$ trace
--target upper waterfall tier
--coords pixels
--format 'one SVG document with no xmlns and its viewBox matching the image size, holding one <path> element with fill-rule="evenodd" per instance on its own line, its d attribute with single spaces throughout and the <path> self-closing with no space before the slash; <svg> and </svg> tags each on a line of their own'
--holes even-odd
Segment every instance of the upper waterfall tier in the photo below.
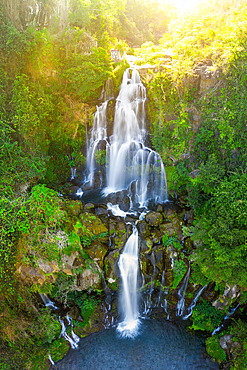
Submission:
<svg viewBox="0 0 247 370">
<path fill-rule="evenodd" d="M 101 165 L 101 181 L 100 185 L 104 190 L 104 195 L 130 188 L 133 197 L 133 201 L 141 206 L 146 206 L 149 200 L 160 202 L 167 200 L 167 191 L 166 176 L 164 166 L 158 153 L 145 146 L 146 129 L 145 128 L 145 112 L 146 90 L 141 81 L 138 71 L 127 69 L 124 73 L 122 82 L 116 102 L 113 130 L 112 136 L 107 137 L 106 111 L 107 107 L 107 102 L 103 103 L 101 107 L 98 107 L 95 116 L 89 145 L 87 155 L 87 171 L 88 173 L 87 180 L 92 188 L 94 185 L 95 174 L 97 171 L 97 163 L 105 151 L 105 161 L 103 175 Z"/>
</svg>

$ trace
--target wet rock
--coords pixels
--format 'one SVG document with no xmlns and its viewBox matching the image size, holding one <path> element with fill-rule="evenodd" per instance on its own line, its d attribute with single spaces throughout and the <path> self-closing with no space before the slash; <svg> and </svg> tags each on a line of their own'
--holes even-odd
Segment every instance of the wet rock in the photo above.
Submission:
<svg viewBox="0 0 247 370">
<path fill-rule="evenodd" d="M 133 225 L 131 224 L 126 224 L 126 229 L 128 238 L 132 233 L 133 231 Z"/>
<path fill-rule="evenodd" d="M 194 211 L 192 210 L 188 210 L 190 211 L 186 211 L 184 217 L 184 222 L 187 224 L 185 225 L 191 226 L 193 225 L 194 217 Z"/>
<path fill-rule="evenodd" d="M 151 238 L 147 237 L 145 238 L 141 237 L 139 238 L 140 248 L 140 252 L 145 254 L 147 253 L 151 253 L 152 248 L 153 244 L 153 242 Z"/>
<path fill-rule="evenodd" d="M 158 203 L 156 211 L 162 213 L 163 211 L 163 207 L 160 203 L 159 205 Z"/>
<path fill-rule="evenodd" d="M 107 210 L 107 206 L 103 204 L 101 205 L 95 205 L 95 209 L 94 211 L 96 216 L 99 216 L 106 215 L 108 211 Z"/>
<path fill-rule="evenodd" d="M 150 234 L 150 228 L 147 223 L 143 220 L 139 220 L 141 221 L 138 221 L 136 225 L 137 227 L 139 236 L 146 237 L 148 237 Z"/>
<path fill-rule="evenodd" d="M 164 258 L 163 250 L 161 249 L 156 249 L 158 250 L 154 251 L 155 263 L 156 267 L 161 271 L 163 271 L 165 267 Z"/>
<path fill-rule="evenodd" d="M 153 276 L 154 269 L 149 255 L 146 254 L 146 255 L 141 254 L 139 258 L 140 262 L 140 269 L 144 276 L 145 276 L 145 281 L 147 276 Z"/>
<path fill-rule="evenodd" d="M 113 220 L 112 218 L 109 222 L 109 231 L 111 239 L 111 249 L 116 248 L 123 248 L 127 240 L 128 236 L 125 222 L 123 221 L 118 222 L 118 220 Z"/>
<path fill-rule="evenodd" d="M 109 232 L 110 236 L 114 236 L 115 235 L 115 231 L 117 223 L 117 220 L 112 218 L 110 218 L 109 221 Z"/>
<path fill-rule="evenodd" d="M 84 321 L 81 315 L 81 311 L 80 311 L 79 307 L 75 306 L 73 306 L 67 313 L 69 317 L 70 317 L 74 320 L 80 321 Z"/>
<path fill-rule="evenodd" d="M 91 314 L 90 320 L 83 328 L 78 326 L 74 329 L 76 334 L 82 337 L 98 332 L 104 329 L 104 318 L 105 314 L 101 307 L 99 306 L 94 310 L 92 316 Z"/>
<path fill-rule="evenodd" d="M 98 264 L 101 269 L 103 269 L 103 260 L 105 255 L 106 255 L 108 248 L 108 246 L 101 243 L 97 240 L 96 240 L 92 242 L 88 248 L 85 248 L 86 251 L 90 258 Z"/>
<path fill-rule="evenodd" d="M 109 279 L 113 279 L 115 282 L 119 277 L 120 275 L 118 265 L 118 261 L 120 253 L 120 251 L 119 250 L 115 250 L 113 251 L 112 251 L 106 256 L 104 261 L 105 271 L 105 278 L 108 282 Z"/>
<path fill-rule="evenodd" d="M 92 212 L 93 211 L 95 206 L 94 205 L 93 203 L 86 203 L 83 208 L 84 208 L 84 210 L 88 212 L 88 211 Z"/>
<path fill-rule="evenodd" d="M 151 234 L 151 238 L 154 244 L 156 244 L 160 243 L 162 239 L 163 233 L 156 229 L 157 230 L 154 230 Z"/>
<path fill-rule="evenodd" d="M 125 244 L 127 240 L 127 235 L 125 222 L 121 221 L 117 223 L 115 230 L 115 248 L 120 248 L 124 247 Z"/>
<path fill-rule="evenodd" d="M 145 220 L 149 225 L 153 227 L 157 227 L 161 224 L 163 220 L 163 216 L 158 212 L 151 211 L 145 215 Z"/>
<path fill-rule="evenodd" d="M 130 201 L 127 190 L 123 190 L 123 191 L 110 194 L 106 197 L 106 201 L 111 203 L 114 204 L 118 204 L 120 209 L 126 212 L 129 210 L 130 206 Z"/>
<path fill-rule="evenodd" d="M 181 241 L 185 238 L 184 237 L 182 230 L 182 227 L 180 219 L 173 219 L 172 224 L 174 231 L 175 234 L 178 240 Z"/>
<path fill-rule="evenodd" d="M 71 195 L 76 193 L 78 188 L 79 187 L 75 185 L 71 185 L 68 190 L 67 188 L 66 190 L 67 194 Z"/>
<path fill-rule="evenodd" d="M 177 217 L 177 212 L 175 208 L 167 208 L 169 209 L 165 209 L 164 212 L 166 219 L 170 219 L 169 220 L 175 217 Z"/>
</svg>

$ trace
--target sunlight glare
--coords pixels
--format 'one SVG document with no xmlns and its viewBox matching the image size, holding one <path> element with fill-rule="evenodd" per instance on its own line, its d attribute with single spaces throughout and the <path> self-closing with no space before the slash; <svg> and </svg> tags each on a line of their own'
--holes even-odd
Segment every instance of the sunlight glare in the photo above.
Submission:
<svg viewBox="0 0 247 370">
<path fill-rule="evenodd" d="M 180 12 L 184 12 L 193 10 L 201 1 L 202 0 L 172 0 L 172 1 L 177 8 Z"/>
</svg>

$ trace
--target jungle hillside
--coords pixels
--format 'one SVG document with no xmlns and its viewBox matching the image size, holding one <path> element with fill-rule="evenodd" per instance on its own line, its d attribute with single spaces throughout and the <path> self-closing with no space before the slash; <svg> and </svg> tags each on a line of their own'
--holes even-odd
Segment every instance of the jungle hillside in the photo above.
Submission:
<svg viewBox="0 0 247 370">
<path fill-rule="evenodd" d="M 191 269 L 190 283 L 191 289 L 186 298 L 190 304 L 194 287 L 207 287 L 207 293 L 201 296 L 190 318 L 190 331 L 200 331 L 207 334 L 206 345 L 207 353 L 218 362 L 221 369 L 247 369 L 247 212 L 247 4 L 245 0 L 202 0 L 187 9 L 177 7 L 179 2 L 169 0 L 2 0 L 0 4 L 0 369 L 50 369 L 49 355 L 56 361 L 60 360 L 70 348 L 67 341 L 59 336 L 61 329 L 57 314 L 44 305 L 40 297 L 47 295 L 73 317 L 74 331 L 82 337 L 96 331 L 102 318 L 99 308 L 105 297 L 104 285 L 100 279 L 105 272 L 112 291 L 117 290 L 109 257 L 108 237 L 114 236 L 116 248 L 122 248 L 126 240 L 123 229 L 107 225 L 104 217 L 95 212 L 91 203 L 85 205 L 72 197 L 77 182 L 71 180 L 71 169 L 77 169 L 79 179 L 85 169 L 87 140 L 97 108 L 104 100 L 104 94 L 110 82 L 112 96 L 117 97 L 124 71 L 134 63 L 147 90 L 146 117 L 150 145 L 160 154 L 166 170 L 169 198 L 178 205 L 181 212 L 176 220 L 160 210 L 164 224 L 171 222 L 178 233 L 164 233 L 160 225 L 158 232 L 163 250 L 174 248 L 178 256 L 168 284 L 170 291 L 175 291 L 185 275 L 187 262 Z M 237 306 L 236 313 L 227 319 L 227 325 L 212 337 L 212 333 L 223 321 L 225 316 Z M 155 238 L 148 230 L 146 239 L 147 255 Z M 104 161 L 104 155 L 98 152 L 98 162 Z M 113 114 L 109 108 L 108 121 L 112 122 Z M 85 276 L 90 273 L 90 282 Z"/>
</svg>

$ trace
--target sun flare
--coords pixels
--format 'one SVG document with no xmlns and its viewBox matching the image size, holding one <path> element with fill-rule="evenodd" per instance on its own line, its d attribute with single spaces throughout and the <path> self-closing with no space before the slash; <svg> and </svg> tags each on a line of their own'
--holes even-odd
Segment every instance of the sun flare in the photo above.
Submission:
<svg viewBox="0 0 247 370">
<path fill-rule="evenodd" d="M 184 12 L 192 10 L 202 1 L 200 0 L 172 0 L 172 1 L 179 11 Z"/>
</svg>

